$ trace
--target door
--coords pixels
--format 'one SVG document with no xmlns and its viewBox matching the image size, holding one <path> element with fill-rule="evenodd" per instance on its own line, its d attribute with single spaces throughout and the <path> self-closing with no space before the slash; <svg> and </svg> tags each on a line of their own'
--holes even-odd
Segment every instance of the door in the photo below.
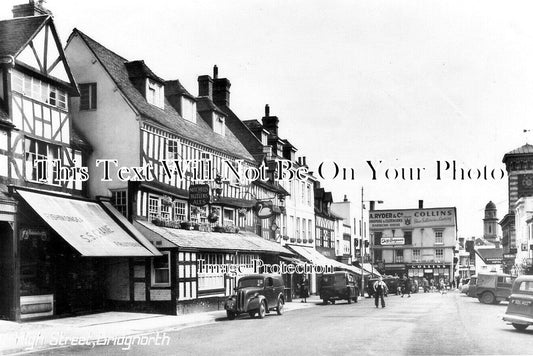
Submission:
<svg viewBox="0 0 533 356">
<path fill-rule="evenodd" d="M 499 298 L 503 299 L 507 299 L 510 295 L 513 281 L 512 277 L 508 276 L 498 276 L 497 280 L 496 291 L 496 296 Z"/>
</svg>

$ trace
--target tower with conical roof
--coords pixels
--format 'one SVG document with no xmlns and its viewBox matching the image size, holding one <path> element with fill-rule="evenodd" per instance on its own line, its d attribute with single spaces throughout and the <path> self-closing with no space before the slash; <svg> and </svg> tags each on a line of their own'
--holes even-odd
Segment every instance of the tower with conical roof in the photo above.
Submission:
<svg viewBox="0 0 533 356">
<path fill-rule="evenodd" d="M 495 244 L 499 244 L 498 230 L 498 222 L 499 220 L 497 216 L 497 209 L 495 204 L 491 201 L 485 206 L 485 216 L 483 220 L 484 229 L 483 234 L 484 239 L 490 242 Z"/>
</svg>

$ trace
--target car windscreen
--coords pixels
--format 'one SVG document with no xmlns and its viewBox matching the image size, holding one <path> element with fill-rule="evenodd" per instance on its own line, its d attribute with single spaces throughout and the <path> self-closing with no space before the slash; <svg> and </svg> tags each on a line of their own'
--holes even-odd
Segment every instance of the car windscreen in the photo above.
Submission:
<svg viewBox="0 0 533 356">
<path fill-rule="evenodd" d="M 242 279 L 238 282 L 238 286 L 239 288 L 252 287 L 263 287 L 263 279 L 261 278 L 248 278 L 246 279 Z"/>
</svg>

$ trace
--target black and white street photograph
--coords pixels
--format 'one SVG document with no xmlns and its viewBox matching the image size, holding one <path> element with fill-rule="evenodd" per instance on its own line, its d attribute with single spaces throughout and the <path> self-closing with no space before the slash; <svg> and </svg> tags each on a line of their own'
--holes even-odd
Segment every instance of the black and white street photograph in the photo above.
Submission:
<svg viewBox="0 0 533 356">
<path fill-rule="evenodd" d="M 0 7 L 0 355 L 533 355 L 533 26 L 531 1 L 473 0 L 335 0 L 328 2 L 313 0 L 2 0 Z"/>
</svg>

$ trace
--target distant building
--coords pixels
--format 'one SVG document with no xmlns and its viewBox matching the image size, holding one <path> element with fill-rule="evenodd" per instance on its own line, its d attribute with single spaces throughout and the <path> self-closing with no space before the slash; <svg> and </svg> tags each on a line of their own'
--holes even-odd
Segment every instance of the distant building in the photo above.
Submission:
<svg viewBox="0 0 533 356">
<path fill-rule="evenodd" d="M 520 271 L 529 270 L 532 266 L 532 258 L 523 259 L 526 254 L 519 253 L 524 256 L 519 256 L 518 252 L 527 252 L 531 255 L 531 244 L 528 244 L 529 239 L 524 236 L 526 230 L 524 228 L 528 223 L 527 209 L 522 208 L 529 204 L 526 199 L 533 196 L 533 145 L 526 144 L 505 154 L 503 159 L 508 175 L 508 212 L 499 223 L 502 229 L 502 244 L 504 260 L 503 261 L 504 265 L 503 270 L 507 273 L 517 273 Z M 518 228 L 522 229 L 521 236 L 517 242 Z M 517 221 L 517 208 L 521 216 L 520 215 L 521 222 Z M 521 258 L 522 260 L 517 260 L 517 257 Z M 523 251 L 522 248 L 527 248 Z M 522 244 L 524 240 L 525 245 Z"/>
<path fill-rule="evenodd" d="M 434 208 L 424 208 L 421 200 L 418 209 L 376 210 L 370 211 L 369 217 L 371 240 L 371 247 L 374 263 L 380 267 L 380 272 L 390 275 L 408 275 L 416 280 L 425 277 L 429 279 L 442 279 L 449 280 L 453 274 L 454 249 L 456 245 L 457 231 L 456 208 L 452 207 Z"/>
</svg>

